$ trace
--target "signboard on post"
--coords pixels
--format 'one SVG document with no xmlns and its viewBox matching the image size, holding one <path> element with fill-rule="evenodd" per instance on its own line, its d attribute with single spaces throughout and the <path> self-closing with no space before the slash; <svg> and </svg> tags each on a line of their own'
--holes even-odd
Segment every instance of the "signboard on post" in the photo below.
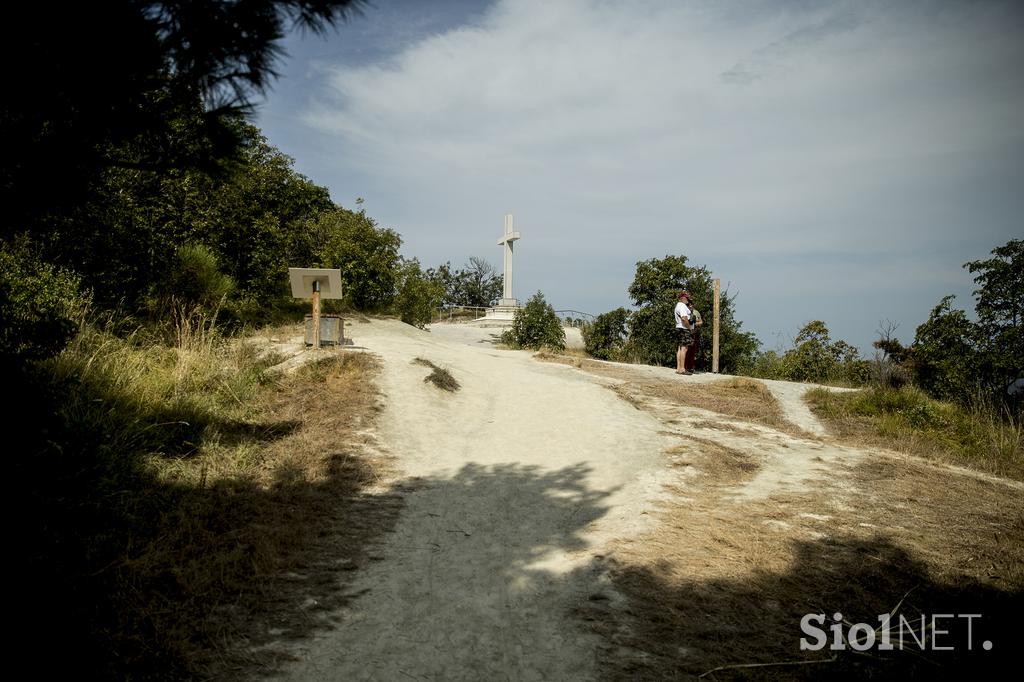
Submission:
<svg viewBox="0 0 1024 682">
<path fill-rule="evenodd" d="M 304 268 L 289 268 L 289 276 L 292 294 L 296 298 L 312 298 L 313 316 L 313 347 L 319 349 L 321 345 L 320 340 L 320 299 L 342 299 L 342 290 L 340 270 L 336 269 Z"/>
</svg>

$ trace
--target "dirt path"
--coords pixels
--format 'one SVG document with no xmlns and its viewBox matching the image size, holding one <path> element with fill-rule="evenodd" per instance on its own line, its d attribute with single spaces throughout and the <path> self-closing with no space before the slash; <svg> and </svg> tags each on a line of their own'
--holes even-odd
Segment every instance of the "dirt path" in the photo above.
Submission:
<svg viewBox="0 0 1024 682">
<path fill-rule="evenodd" d="M 691 661 L 682 649 L 658 650 L 684 636 L 688 647 L 717 642 L 738 622 L 701 617 L 676 623 L 660 617 L 667 599 L 687 605 L 706 598 L 706 592 L 678 592 L 691 574 L 721 586 L 739 580 L 721 595 L 745 594 L 751 564 L 763 575 L 787 565 L 789 542 L 822 549 L 806 571 L 840 557 L 837 572 L 864 564 L 834 551 L 834 534 L 868 534 L 891 528 L 895 541 L 910 544 L 934 534 L 922 551 L 948 546 L 944 530 L 969 513 L 932 502 L 919 507 L 906 490 L 941 490 L 952 480 L 976 498 L 1002 500 L 1015 484 L 972 473 L 924 465 L 840 445 L 828 436 L 801 399 L 807 385 L 765 381 L 784 417 L 774 427 L 684 404 L 673 396 L 683 381 L 694 390 L 729 378 L 707 374 L 679 378 L 670 369 L 609 363 L 540 362 L 529 353 L 498 350 L 486 341 L 489 331 L 444 324 L 427 333 L 391 320 L 355 322 L 347 332 L 359 347 L 383 359 L 379 385 L 387 404 L 379 422 L 378 442 L 395 457 L 401 475 L 387 487 L 407 491 L 400 519 L 371 562 L 349 582 L 346 610 L 331 615 L 338 626 L 292 647 L 296 661 L 281 672 L 289 680 L 514 679 L 590 680 L 613 668 L 629 678 L 655 661 L 667 661 L 661 670 L 703 670 L 720 646 Z M 665 560 L 684 573 L 676 582 L 663 583 L 628 567 Z M 423 381 L 430 371 L 418 358 L 448 369 L 461 388 L 451 394 Z M 875 537 L 854 547 L 873 556 L 892 547 Z M 799 618 L 778 611 L 775 628 L 792 628 Z M 707 634 L 683 629 L 706 621 Z M 881 480 L 893 490 L 878 494 Z M 970 523 L 996 524 L 987 517 Z"/>
<path fill-rule="evenodd" d="M 643 532 L 650 516 L 646 513 L 673 473 L 662 465 L 667 438 L 653 417 L 635 409 L 594 380 L 565 366 L 535 362 L 528 353 L 503 351 L 476 342 L 481 334 L 458 329 L 426 333 L 396 322 L 378 321 L 352 325 L 354 343 L 382 356 L 385 366 L 379 385 L 389 402 L 381 421 L 381 442 L 395 455 L 413 490 L 395 532 L 386 540 L 378 560 L 357 578 L 351 592 L 361 595 L 341 617 L 345 626 L 324 634 L 295 653 L 301 660 L 285 673 L 295 680 L 421 679 L 593 679 L 597 637 L 569 619 L 570 609 L 591 596 L 595 583 L 577 569 L 591 564 L 608 538 Z M 449 369 L 462 388 L 451 394 L 423 381 L 430 369 L 411 361 L 419 357 Z"/>
</svg>

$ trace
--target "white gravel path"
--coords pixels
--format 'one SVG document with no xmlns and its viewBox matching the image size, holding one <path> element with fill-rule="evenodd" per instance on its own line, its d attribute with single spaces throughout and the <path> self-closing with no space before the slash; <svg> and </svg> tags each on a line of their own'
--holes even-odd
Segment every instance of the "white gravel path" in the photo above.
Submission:
<svg viewBox="0 0 1024 682">
<path fill-rule="evenodd" d="M 535 362 L 527 352 L 500 351 L 479 340 L 494 332 L 443 325 L 428 333 L 394 321 L 378 320 L 345 328 L 356 344 L 382 357 L 384 367 L 379 383 L 388 403 L 380 423 L 380 438 L 414 486 L 394 533 L 387 538 L 379 560 L 360 573 L 351 592 L 361 595 L 339 616 L 344 625 L 303 644 L 284 676 L 293 680 L 508 679 L 593 680 L 597 639 L 571 618 L 570 610 L 596 588 L 585 570 L 609 538 L 642 532 L 650 517 L 646 514 L 670 475 L 662 462 L 667 440 L 653 416 L 637 410 L 588 377 L 563 365 Z M 420 356 L 450 370 L 462 389 L 448 394 L 423 381 L 430 369 L 410 362 Z"/>
</svg>

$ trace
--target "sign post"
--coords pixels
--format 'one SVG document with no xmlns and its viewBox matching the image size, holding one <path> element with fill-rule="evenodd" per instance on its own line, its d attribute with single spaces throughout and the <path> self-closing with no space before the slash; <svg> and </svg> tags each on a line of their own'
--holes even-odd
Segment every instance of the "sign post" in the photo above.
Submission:
<svg viewBox="0 0 1024 682">
<path fill-rule="evenodd" d="M 312 304 L 314 348 L 319 348 L 321 344 L 320 323 L 320 304 L 321 290 L 320 281 L 316 280 L 313 283 Z"/>
<path fill-rule="evenodd" d="M 342 287 L 339 269 L 300 268 L 289 268 L 289 276 L 293 298 L 312 298 L 312 307 L 313 347 L 318 350 L 321 345 L 320 320 L 320 307 L 321 299 L 342 299 Z"/>
<path fill-rule="evenodd" d="M 716 278 L 714 282 L 713 317 L 714 324 L 713 329 L 713 346 L 712 373 L 719 373 L 719 343 L 720 313 L 720 279 Z"/>
</svg>

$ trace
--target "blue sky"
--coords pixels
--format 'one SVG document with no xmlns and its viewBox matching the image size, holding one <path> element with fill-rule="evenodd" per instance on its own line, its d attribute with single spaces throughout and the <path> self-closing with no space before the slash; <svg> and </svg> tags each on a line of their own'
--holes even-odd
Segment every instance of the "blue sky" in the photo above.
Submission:
<svg viewBox="0 0 1024 682">
<path fill-rule="evenodd" d="M 626 292 L 638 261 L 677 253 L 710 268 L 736 298 L 738 317 L 768 348 L 787 347 L 801 325 L 816 318 L 867 355 L 881 320 L 892 320 L 906 342 L 943 295 L 955 294 L 960 307 L 973 308 L 971 275 L 961 266 L 1024 232 L 1024 2 L 658 1 L 552 0 L 413 2 L 377 1 L 328 37 L 289 35 L 280 78 L 259 110 L 257 122 L 273 144 L 295 159 L 296 169 L 330 190 L 334 201 L 350 208 L 360 196 L 369 215 L 403 235 L 403 253 L 428 266 L 482 256 L 500 268 L 503 214 L 513 213 L 522 238 L 516 245 L 515 295 L 523 300 L 539 289 L 555 307 L 599 313 L 630 303 Z"/>
</svg>

